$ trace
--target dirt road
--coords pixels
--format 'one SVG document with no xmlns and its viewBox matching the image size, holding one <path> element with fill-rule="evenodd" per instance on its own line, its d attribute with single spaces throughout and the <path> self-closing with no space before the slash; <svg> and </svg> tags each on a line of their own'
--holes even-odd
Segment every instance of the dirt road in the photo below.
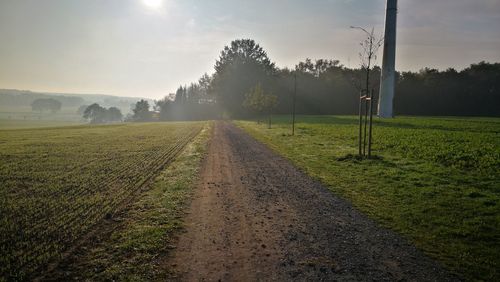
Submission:
<svg viewBox="0 0 500 282">
<path fill-rule="evenodd" d="M 271 280 L 288 281 L 292 280 L 337 281 L 395 280 L 440 281 L 456 280 L 435 262 L 425 256 L 395 233 L 381 227 L 357 211 L 347 202 L 335 196 L 324 187 L 295 168 L 287 161 L 270 150 L 230 123 L 220 122 L 215 124 L 214 132 L 202 170 L 200 183 L 186 219 L 186 231 L 180 235 L 177 247 L 167 266 L 174 269 L 179 280 L 192 281 L 244 281 Z"/>
</svg>

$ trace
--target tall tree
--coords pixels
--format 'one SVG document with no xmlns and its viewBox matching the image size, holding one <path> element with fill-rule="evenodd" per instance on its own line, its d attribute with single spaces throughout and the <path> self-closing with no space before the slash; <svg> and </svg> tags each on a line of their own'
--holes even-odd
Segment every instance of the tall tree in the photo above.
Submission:
<svg viewBox="0 0 500 282">
<path fill-rule="evenodd" d="M 259 82 L 266 84 L 270 82 L 272 77 L 277 71 L 275 64 L 271 62 L 263 48 L 253 40 L 249 39 L 241 39 L 232 41 L 230 45 L 224 47 L 215 65 L 215 73 L 213 78 L 211 90 L 215 93 L 217 100 L 231 116 L 241 116 L 246 112 L 242 105 L 245 98 L 245 93 Z"/>
<path fill-rule="evenodd" d="M 141 100 L 137 102 L 133 110 L 133 119 L 136 121 L 150 121 L 152 118 L 151 112 L 149 110 L 149 106 L 150 108 L 148 101 L 141 99 Z"/>
<path fill-rule="evenodd" d="M 97 123 L 101 123 L 105 122 L 105 118 L 106 109 L 102 107 L 99 104 L 95 103 L 93 104 L 92 104 L 86 108 L 83 114 L 83 118 L 94 124 Z"/>
<path fill-rule="evenodd" d="M 173 101 L 177 104 L 184 104 L 186 103 L 188 99 L 187 94 L 187 87 L 180 86 L 177 90 L 175 96 L 175 100 Z"/>
</svg>

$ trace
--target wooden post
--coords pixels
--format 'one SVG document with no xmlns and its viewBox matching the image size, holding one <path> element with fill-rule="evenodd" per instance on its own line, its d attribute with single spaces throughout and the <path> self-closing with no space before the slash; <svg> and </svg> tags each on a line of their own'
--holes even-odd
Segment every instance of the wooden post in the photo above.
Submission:
<svg viewBox="0 0 500 282">
<path fill-rule="evenodd" d="M 367 88 L 364 101 L 365 109 L 364 123 L 363 142 L 363 156 L 366 156 L 367 135 L 368 116 L 368 108 L 369 102 L 369 92 Z"/>
<path fill-rule="evenodd" d="M 362 95 L 362 91 L 360 91 L 359 106 L 359 135 L 358 142 L 359 156 L 362 156 L 362 104 L 363 100 Z"/>
<path fill-rule="evenodd" d="M 370 114 L 369 119 L 369 128 L 368 147 L 368 158 L 371 158 L 371 154 L 372 136 L 372 131 L 373 113 L 373 98 L 374 90 L 372 89 L 370 97 L 370 106 L 369 110 Z"/>
</svg>

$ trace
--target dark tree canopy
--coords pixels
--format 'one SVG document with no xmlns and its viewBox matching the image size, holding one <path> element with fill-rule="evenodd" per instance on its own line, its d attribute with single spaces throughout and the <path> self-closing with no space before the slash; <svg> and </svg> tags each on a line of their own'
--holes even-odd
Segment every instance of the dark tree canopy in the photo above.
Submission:
<svg viewBox="0 0 500 282">
<path fill-rule="evenodd" d="M 500 116 L 500 63 L 493 64 L 481 62 L 469 67 L 459 72 L 452 68 L 442 71 L 426 68 L 417 73 L 409 72 L 403 72 L 399 76 L 396 88 L 395 105 L 395 112 L 398 114 L 421 115 L 475 116 Z"/>
<path fill-rule="evenodd" d="M 105 113 L 106 109 L 102 107 L 99 104 L 95 103 L 93 104 L 92 104 L 86 108 L 83 114 L 83 118 L 87 120 L 91 123 L 103 123 L 105 119 Z"/>
<path fill-rule="evenodd" d="M 180 86 L 177 90 L 175 95 L 175 99 L 174 102 L 178 104 L 185 104 L 187 101 L 188 100 L 187 87 L 184 87 Z"/>
<path fill-rule="evenodd" d="M 118 122 L 122 121 L 122 117 L 123 117 L 121 112 L 118 108 L 114 107 L 107 109 L 103 107 L 96 103 L 95 103 L 87 107 L 83 113 L 83 118 L 89 121 L 90 123 L 95 124 L 101 123 Z"/>
<path fill-rule="evenodd" d="M 133 110 L 133 117 L 134 121 L 148 121 L 152 120 L 152 115 L 150 111 L 149 110 L 150 106 L 148 102 L 148 101 L 141 99 L 141 100 L 137 102 Z"/>
<path fill-rule="evenodd" d="M 215 68 L 216 73 L 221 73 L 228 69 L 227 68 L 236 64 L 256 64 L 260 66 L 265 70 L 272 73 L 275 69 L 275 64 L 271 62 L 263 48 L 252 39 L 239 39 L 231 42 L 230 46 L 225 46 L 220 55 L 219 59 L 216 61 Z"/>
<path fill-rule="evenodd" d="M 155 101 L 155 106 L 160 112 L 160 120 L 195 120 L 214 119 L 218 117 L 219 113 L 214 97 L 209 94 L 209 89 L 212 78 L 206 74 L 196 83 L 192 83 L 187 87 L 180 86 L 175 94 L 171 94 L 163 99 Z"/>
<path fill-rule="evenodd" d="M 279 69 L 271 61 L 262 47 L 250 39 L 235 40 L 223 49 L 215 65 L 215 73 L 211 76 L 206 74 L 196 83 L 179 87 L 176 93 L 157 102 L 157 106 L 160 111 L 160 118 L 164 120 L 173 120 L 213 118 L 220 118 L 222 111 L 233 117 L 251 117 L 259 114 L 255 107 L 249 105 L 250 100 L 244 101 L 249 91 L 259 85 L 263 89 L 276 95 L 276 104 L 272 113 L 281 114 L 290 114 L 295 75 L 297 79 L 296 113 L 314 115 L 335 114 L 340 115 L 357 113 L 360 90 L 366 89 L 367 65 L 356 68 L 348 68 L 340 64 L 338 60 L 323 59 L 315 60 L 308 59 L 298 63 L 293 71 L 287 68 Z M 442 71 L 427 68 L 417 72 L 407 72 L 397 73 L 396 90 L 394 105 L 394 112 L 399 115 L 472 116 L 500 116 L 500 63 L 492 63 L 480 62 L 460 71 L 453 69 Z M 374 90 L 376 105 L 380 81 L 380 66 L 371 66 L 368 88 Z"/>
<path fill-rule="evenodd" d="M 249 39 L 240 39 L 232 42 L 222 50 L 220 56 L 215 65 L 215 73 L 210 88 L 219 103 L 227 113 L 233 116 L 243 116 L 249 112 L 241 106 L 249 89 L 259 83 L 266 85 L 270 83 L 277 70 L 274 63 L 271 62 L 263 48 L 253 40 Z"/>
<path fill-rule="evenodd" d="M 120 110 L 116 107 L 110 107 L 106 112 L 106 120 L 110 122 L 112 122 L 121 121 L 123 118 L 123 116 Z"/>
</svg>

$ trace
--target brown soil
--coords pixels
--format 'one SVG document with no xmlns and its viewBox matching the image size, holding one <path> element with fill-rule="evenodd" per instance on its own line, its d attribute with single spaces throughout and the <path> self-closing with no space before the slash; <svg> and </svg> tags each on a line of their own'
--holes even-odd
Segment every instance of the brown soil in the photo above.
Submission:
<svg viewBox="0 0 500 282">
<path fill-rule="evenodd" d="M 394 232 L 381 227 L 356 210 L 347 202 L 334 195 L 326 188 L 297 169 L 284 159 L 230 123 L 217 121 L 202 170 L 200 183 L 185 221 L 185 233 L 181 234 L 176 249 L 165 267 L 174 269 L 178 280 L 195 281 L 254 281 L 258 280 L 371 281 L 387 280 L 448 281 L 457 279 Z"/>
</svg>

